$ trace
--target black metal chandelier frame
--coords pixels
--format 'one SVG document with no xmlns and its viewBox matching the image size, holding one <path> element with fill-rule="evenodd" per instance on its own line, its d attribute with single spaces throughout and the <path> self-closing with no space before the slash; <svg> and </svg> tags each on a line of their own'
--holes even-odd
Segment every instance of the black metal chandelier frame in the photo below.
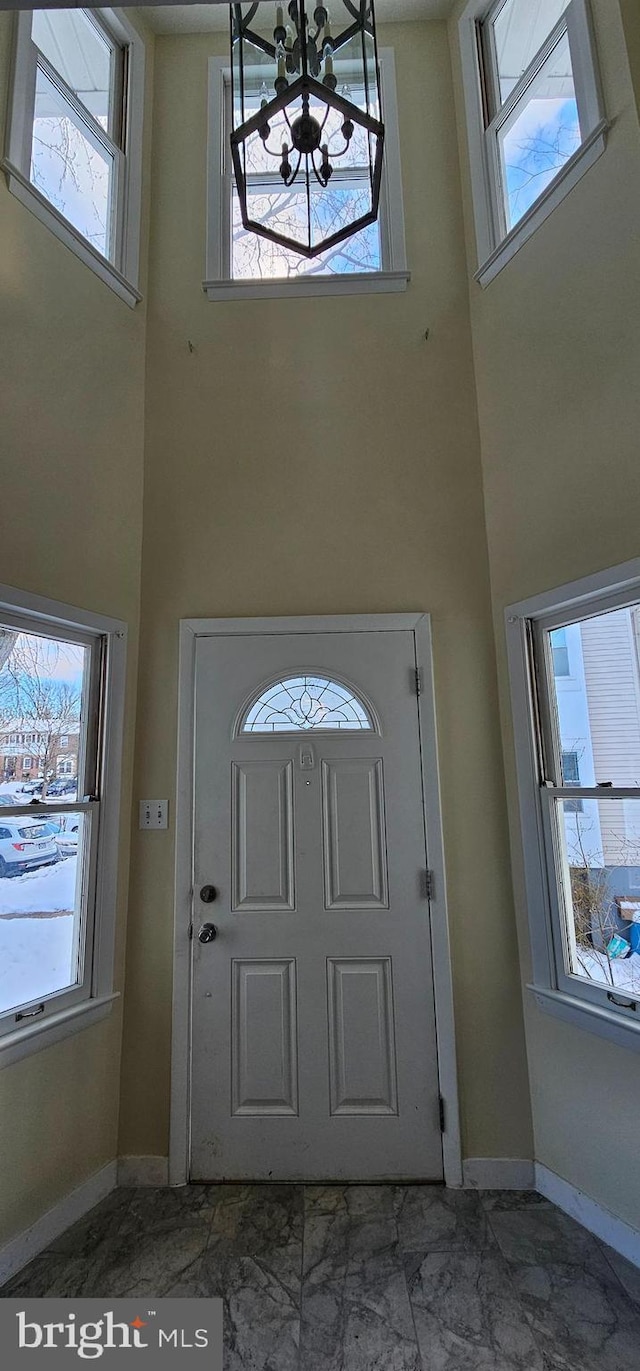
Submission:
<svg viewBox="0 0 640 1371">
<path fill-rule="evenodd" d="M 296 25 L 298 40 L 297 51 L 283 48 L 285 28 L 273 31 L 283 36 L 273 43 L 250 27 L 261 1 L 255 0 L 244 17 L 241 4 L 231 4 L 231 50 L 238 43 L 248 42 L 278 64 L 278 54 L 284 54 L 287 71 L 292 72 L 294 61 L 299 60 L 301 74 L 290 83 L 279 73 L 276 82 L 277 93 L 273 99 L 265 101 L 252 117 L 230 132 L 230 146 L 243 227 L 310 259 L 352 236 L 378 218 L 384 147 L 384 124 L 337 92 L 333 73 L 320 82 L 309 70 L 309 56 L 306 38 L 308 25 L 305 0 L 290 0 L 287 12 Z M 371 210 L 312 246 L 311 177 L 325 189 L 333 172 L 325 148 L 320 148 L 320 137 L 331 108 L 343 116 L 344 155 L 352 136 L 354 121 L 375 138 L 375 156 L 370 160 Z M 289 187 L 296 181 L 303 160 L 306 196 L 307 244 L 297 241 L 251 218 L 248 208 L 247 184 L 242 145 L 256 132 L 266 147 L 270 121 L 283 111 L 292 137 L 292 150 L 298 159 L 294 169 L 287 161 L 288 145 L 282 148 L 283 158 L 280 169 L 283 185 Z M 380 83 L 372 0 L 341 0 L 355 21 L 330 40 L 330 57 L 360 35 L 363 41 L 363 76 L 366 104 L 368 100 L 367 60 L 364 51 L 364 34 L 373 40 L 378 96 Z M 312 98 L 327 107 L 323 122 L 313 132 L 308 150 L 295 148 L 295 125 L 306 119 L 318 125 L 308 111 Z M 245 108 L 245 79 L 241 45 L 238 80 L 241 109 Z M 292 126 L 286 110 L 298 100 L 302 101 L 302 114 Z M 319 148 L 324 159 L 318 169 L 315 153 Z M 232 84 L 236 82 L 236 65 L 232 60 Z"/>
</svg>

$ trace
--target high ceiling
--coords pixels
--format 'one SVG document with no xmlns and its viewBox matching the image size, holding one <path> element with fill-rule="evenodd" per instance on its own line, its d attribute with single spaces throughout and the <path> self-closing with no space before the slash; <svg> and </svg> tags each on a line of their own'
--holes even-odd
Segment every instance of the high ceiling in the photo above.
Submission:
<svg viewBox="0 0 640 1371">
<path fill-rule="evenodd" d="M 229 13 L 227 3 L 199 4 L 187 4 L 178 5 L 162 5 L 145 8 L 145 16 L 154 31 L 161 34 L 173 34 L 215 31 L 228 31 Z M 451 11 L 453 0 L 374 0 L 377 23 L 405 21 L 442 17 Z"/>
</svg>

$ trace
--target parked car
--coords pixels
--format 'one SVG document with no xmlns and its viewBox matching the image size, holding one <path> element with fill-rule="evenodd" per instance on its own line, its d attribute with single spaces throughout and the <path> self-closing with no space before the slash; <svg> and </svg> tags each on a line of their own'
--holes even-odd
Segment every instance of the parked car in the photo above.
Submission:
<svg viewBox="0 0 640 1371">
<path fill-rule="evenodd" d="M 57 827 L 55 838 L 58 854 L 61 859 L 66 857 L 77 856 L 78 852 L 79 830 L 81 821 L 78 815 L 61 815 L 55 820 Z"/>
<path fill-rule="evenodd" d="M 22 873 L 28 870 L 57 861 L 59 856 L 57 844 L 54 836 L 47 832 L 47 825 L 35 818 L 25 816 L 8 819 L 0 824 L 0 878 Z"/>
<path fill-rule="evenodd" d="M 55 840 L 58 854 L 60 858 L 65 858 L 78 855 L 78 825 L 77 823 L 70 829 L 63 830 L 56 835 Z"/>
<path fill-rule="evenodd" d="M 9 794 L 4 794 L 0 793 L 0 806 L 15 806 L 16 804 L 20 804 L 20 800 Z"/>
<path fill-rule="evenodd" d="M 35 798 L 42 792 L 43 784 L 42 779 L 26 783 L 22 787 L 22 793 L 31 797 L 31 798 Z"/>
<path fill-rule="evenodd" d="M 77 780 L 67 778 L 59 781 L 60 789 L 58 793 L 64 795 L 71 795 L 75 797 L 77 786 Z"/>
</svg>

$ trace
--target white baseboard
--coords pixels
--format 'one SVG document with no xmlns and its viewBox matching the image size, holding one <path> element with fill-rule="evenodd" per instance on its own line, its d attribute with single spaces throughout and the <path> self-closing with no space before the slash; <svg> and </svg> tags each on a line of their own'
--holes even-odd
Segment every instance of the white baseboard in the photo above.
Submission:
<svg viewBox="0 0 640 1371">
<path fill-rule="evenodd" d="M 468 1158 L 463 1163 L 463 1185 L 471 1189 L 536 1190 L 634 1265 L 640 1268 L 640 1233 L 545 1166 L 525 1159 L 499 1158 Z M 25 1231 L 17 1235 L 0 1249 L 0 1286 L 6 1282 L 67 1229 L 76 1222 L 118 1186 L 164 1186 L 168 1184 L 168 1157 L 124 1157 L 109 1163 L 68 1194 Z"/>
<path fill-rule="evenodd" d="M 91 1176 L 62 1199 L 26 1230 L 16 1236 L 0 1249 L 0 1285 L 6 1282 L 67 1229 L 81 1218 L 115 1188 L 117 1181 L 117 1165 L 113 1160 Z"/>
<path fill-rule="evenodd" d="M 542 1164 L 535 1163 L 535 1188 L 542 1195 L 551 1201 L 588 1230 L 636 1266 L 640 1268 L 640 1233 L 623 1220 L 615 1216 L 595 1201 Z"/>
<path fill-rule="evenodd" d="M 119 1158 L 117 1165 L 117 1184 L 121 1187 L 145 1186 L 159 1187 L 168 1185 L 168 1157 L 156 1156 L 129 1156 Z"/>
<path fill-rule="evenodd" d="M 534 1190 L 534 1164 L 532 1160 L 515 1158 L 468 1158 L 463 1161 L 463 1187 L 473 1189 Z"/>
</svg>

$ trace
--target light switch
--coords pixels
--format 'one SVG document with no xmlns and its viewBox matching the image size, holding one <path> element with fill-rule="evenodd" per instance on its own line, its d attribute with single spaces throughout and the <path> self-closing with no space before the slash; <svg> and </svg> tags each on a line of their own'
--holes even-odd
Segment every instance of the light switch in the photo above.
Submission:
<svg viewBox="0 0 640 1371">
<path fill-rule="evenodd" d="M 168 829 L 168 800 L 140 800 L 139 805 L 139 829 L 144 830 Z"/>
</svg>

